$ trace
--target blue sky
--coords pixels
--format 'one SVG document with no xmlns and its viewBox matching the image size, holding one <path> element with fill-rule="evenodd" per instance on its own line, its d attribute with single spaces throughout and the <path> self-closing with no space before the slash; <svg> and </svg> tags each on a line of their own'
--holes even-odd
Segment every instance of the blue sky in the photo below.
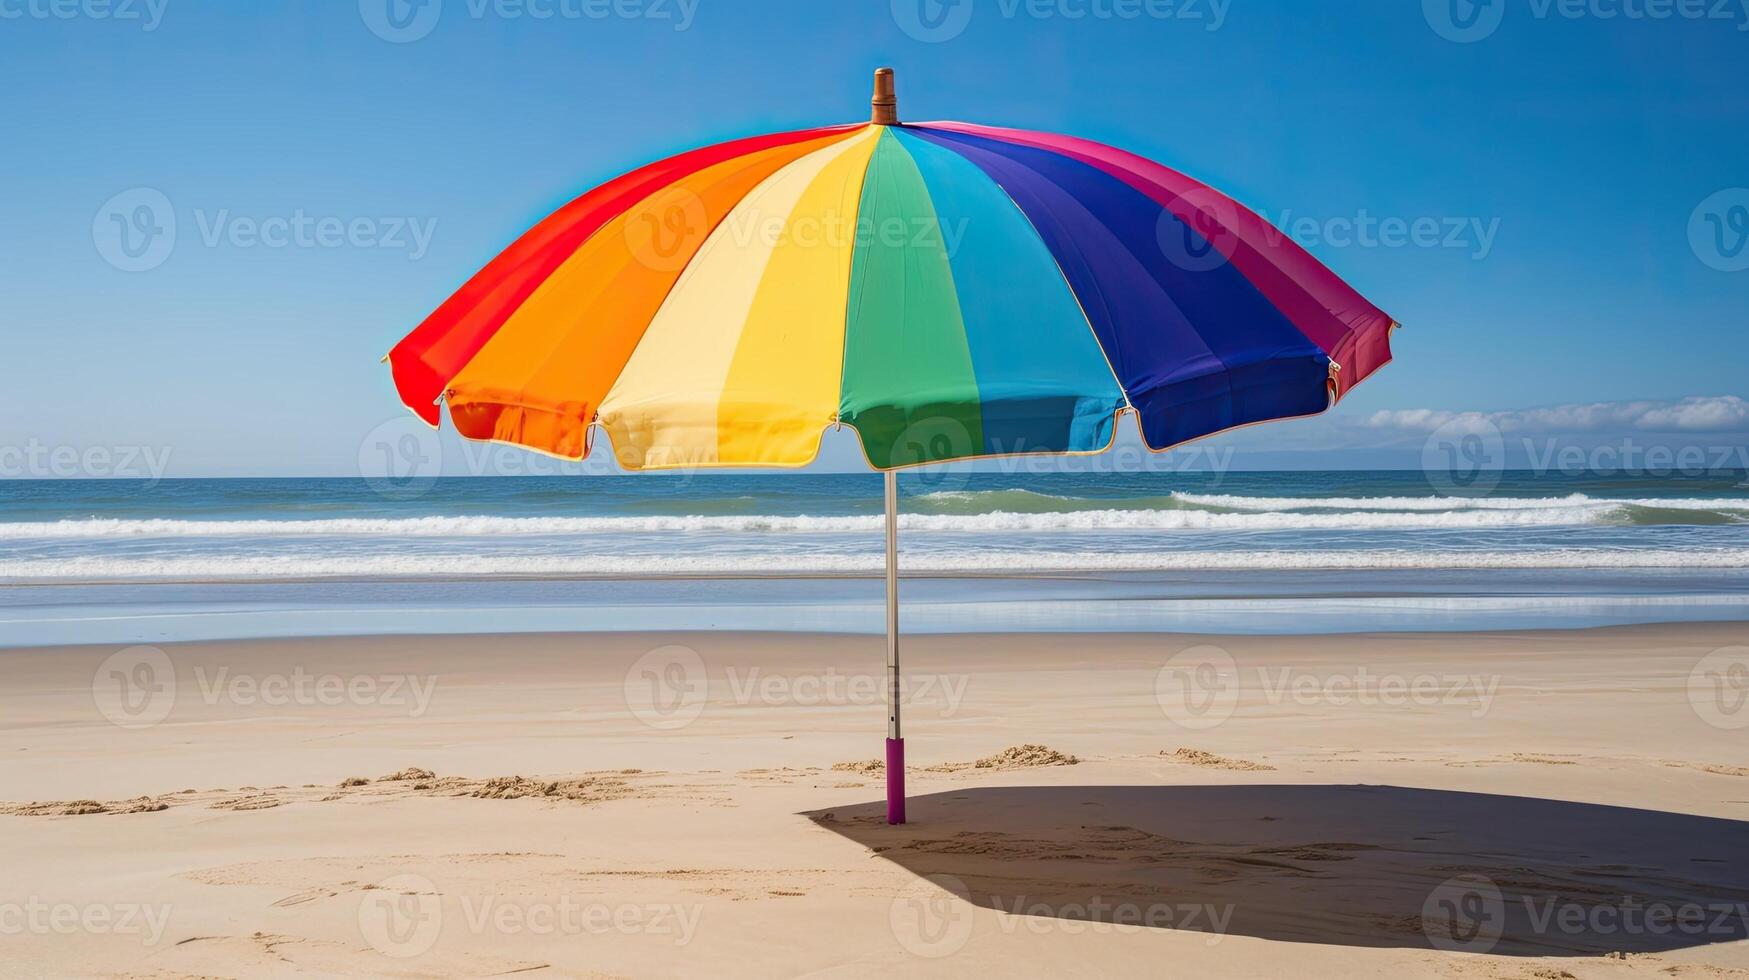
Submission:
<svg viewBox="0 0 1749 980">
<path fill-rule="evenodd" d="M 954 118 L 1085 135 L 1153 157 L 1217 185 L 1276 221 L 1401 322 L 1397 360 L 1327 418 L 1251 430 L 1221 444 L 1300 465 L 1383 465 L 1418 455 L 1428 432 L 1456 417 L 1495 419 L 1502 431 L 1739 444 L 1749 427 L 1749 121 L 1749 0 L 1490 0 L 1351 0 L 833 0 L 386 0 L 298 3 L 275 0 L 0 0 L 0 181 L 0 321 L 7 367 L 0 426 L 0 475 L 45 475 L 24 460 L 61 450 L 142 449 L 169 454 L 170 476 L 356 474 L 362 448 L 402 415 L 378 357 L 502 246 L 555 206 L 617 173 L 694 145 L 756 132 L 866 118 L 871 69 L 895 66 L 905 118 Z M 1415 221 L 1440 233 L 1421 242 L 1380 239 Z M 823 465 L 854 459 L 854 448 L 832 441 Z"/>
</svg>

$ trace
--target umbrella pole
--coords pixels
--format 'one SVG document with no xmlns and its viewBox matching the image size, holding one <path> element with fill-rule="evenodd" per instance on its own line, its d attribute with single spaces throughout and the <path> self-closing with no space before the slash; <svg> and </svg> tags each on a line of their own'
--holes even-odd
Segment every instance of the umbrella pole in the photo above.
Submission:
<svg viewBox="0 0 1749 980">
<path fill-rule="evenodd" d="M 901 729 L 900 706 L 901 694 L 898 637 L 897 516 L 896 474 L 891 470 L 884 472 L 886 567 L 887 669 L 888 678 L 887 703 L 889 728 L 886 743 L 886 762 L 887 818 L 889 824 L 905 824 L 904 747 Z"/>
</svg>

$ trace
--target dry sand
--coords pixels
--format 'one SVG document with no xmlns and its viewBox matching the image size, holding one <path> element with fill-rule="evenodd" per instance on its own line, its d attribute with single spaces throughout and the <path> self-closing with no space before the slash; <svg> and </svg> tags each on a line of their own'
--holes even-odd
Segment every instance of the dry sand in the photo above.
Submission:
<svg viewBox="0 0 1749 980">
<path fill-rule="evenodd" d="M 0 651 L 0 865 L 0 975 L 232 976 L 321 975 L 1108 975 L 1581 978 L 1749 976 L 1749 730 L 1735 654 L 1712 652 L 1749 641 L 1743 626 L 1698 625 L 1516 634 L 1210 638 L 1153 635 L 921 637 L 906 642 L 911 824 L 887 827 L 882 800 L 880 638 L 728 634 L 387 638 L 194 644 L 120 652 L 110 648 Z"/>
</svg>

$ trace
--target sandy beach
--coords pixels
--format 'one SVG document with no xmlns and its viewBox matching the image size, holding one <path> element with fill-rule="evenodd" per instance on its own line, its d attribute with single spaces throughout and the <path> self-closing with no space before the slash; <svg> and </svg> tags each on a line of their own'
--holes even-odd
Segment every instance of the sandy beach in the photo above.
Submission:
<svg viewBox="0 0 1749 980">
<path fill-rule="evenodd" d="M 1749 100 L 1742 96 L 1749 0 L 1428 0 L 1390 3 L 1200 0 L 360 0 L 336 3 L 0 0 L 0 86 L 7 98 L 0 413 L 0 978 L 1127 978 L 1399 980 L 1749 980 Z"/>
<path fill-rule="evenodd" d="M 880 637 L 811 634 L 683 633 L 324 639 L 0 651 L 0 897 L 0 972 L 18 976 L 505 975 L 1091 975 L 1121 971 L 1238 976 L 1749 977 L 1749 754 L 1741 626 L 1700 624 L 1518 633 L 1225 638 L 1126 634 L 923 636 L 906 641 L 911 824 L 889 828 L 882 819 Z"/>
</svg>

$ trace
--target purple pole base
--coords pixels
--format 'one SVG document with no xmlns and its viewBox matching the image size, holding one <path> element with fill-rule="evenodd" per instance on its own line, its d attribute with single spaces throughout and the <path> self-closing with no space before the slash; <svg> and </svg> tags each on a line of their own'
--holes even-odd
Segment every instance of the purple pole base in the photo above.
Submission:
<svg viewBox="0 0 1749 980">
<path fill-rule="evenodd" d="M 903 739 L 888 738 L 886 744 L 887 822 L 891 825 L 906 824 L 904 744 Z"/>
</svg>

